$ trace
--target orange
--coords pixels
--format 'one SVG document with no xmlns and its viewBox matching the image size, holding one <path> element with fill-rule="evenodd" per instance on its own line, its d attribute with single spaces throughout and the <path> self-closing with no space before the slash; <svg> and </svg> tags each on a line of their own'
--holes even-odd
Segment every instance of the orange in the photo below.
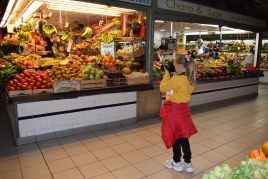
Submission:
<svg viewBox="0 0 268 179">
<path fill-rule="evenodd" d="M 262 145 L 262 149 L 263 151 L 266 155 L 267 157 L 268 155 L 268 142 L 266 142 Z"/>
</svg>

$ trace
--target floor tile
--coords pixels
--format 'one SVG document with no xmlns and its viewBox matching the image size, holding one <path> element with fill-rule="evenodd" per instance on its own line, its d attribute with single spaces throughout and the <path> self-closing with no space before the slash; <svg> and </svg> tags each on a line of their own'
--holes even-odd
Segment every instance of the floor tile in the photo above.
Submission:
<svg viewBox="0 0 268 179">
<path fill-rule="evenodd" d="M 227 164 L 232 168 L 233 168 L 237 166 L 242 162 L 240 161 L 238 161 L 234 159 L 230 158 L 224 161 L 219 164 L 221 167 L 223 164 Z"/>
<path fill-rule="evenodd" d="M 119 169 L 130 165 L 130 163 L 122 157 L 120 156 L 117 156 L 113 157 L 106 159 L 100 161 L 111 171 Z"/>
<path fill-rule="evenodd" d="M 62 159 L 55 160 L 53 161 L 47 162 L 47 166 L 48 165 L 51 172 L 54 173 L 55 173 L 66 170 L 73 168 L 76 168 L 75 164 L 73 162 L 70 158 L 64 158 Z"/>
<path fill-rule="evenodd" d="M 250 155 L 249 154 L 245 152 L 242 152 L 232 157 L 232 159 L 234 159 L 238 161 L 243 161 L 244 160 L 245 161 L 246 160 L 246 156 Z"/>
<path fill-rule="evenodd" d="M 71 146 L 81 144 L 81 141 L 75 136 L 69 136 L 65 137 L 57 138 L 60 143 L 63 147 Z"/>
<path fill-rule="evenodd" d="M 92 141 L 93 142 L 84 143 L 85 146 L 91 151 L 92 151 L 108 147 L 108 145 L 106 143 L 99 139 L 100 140 Z"/>
<path fill-rule="evenodd" d="M 45 161 L 42 154 L 41 153 L 37 153 L 37 154 L 30 155 L 19 157 L 20 166 L 23 168 L 24 167 L 26 167 L 42 163 L 45 163 Z"/>
<path fill-rule="evenodd" d="M 120 144 L 125 143 L 125 141 L 119 137 L 118 136 L 114 136 L 114 137 L 103 138 L 102 141 L 104 141 L 108 146 L 112 146 Z"/>
<path fill-rule="evenodd" d="M 38 145 L 35 143 L 31 143 L 33 144 L 20 145 L 22 146 L 17 146 L 17 153 L 19 157 L 22 156 L 30 155 L 38 153 L 40 153 L 40 151 Z"/>
<path fill-rule="evenodd" d="M 220 134 L 215 136 L 214 136 L 209 139 L 211 139 L 222 144 L 224 144 L 228 143 L 232 141 L 233 140 L 229 138 L 221 135 Z"/>
<path fill-rule="evenodd" d="M 206 140 L 203 140 L 199 142 L 196 143 L 199 144 L 211 149 L 216 148 L 222 145 L 222 144 L 213 140 L 209 139 L 204 139 Z"/>
<path fill-rule="evenodd" d="M 59 143 L 57 139 L 51 139 L 53 140 L 46 141 L 38 142 L 39 147 L 43 153 L 44 152 L 49 151 L 57 149 L 62 149 L 62 147 L 60 143 Z"/>
<path fill-rule="evenodd" d="M 169 153 L 166 153 L 162 154 L 152 158 L 152 159 L 161 165 L 164 166 L 164 162 L 167 160 L 169 160 L 173 158 L 173 154 Z"/>
<path fill-rule="evenodd" d="M 161 127 L 157 127 L 159 126 L 155 127 L 148 128 L 148 130 L 156 134 L 161 135 Z"/>
<path fill-rule="evenodd" d="M 226 160 L 227 156 L 213 150 L 206 152 L 200 155 L 201 156 L 204 158 L 208 159 L 208 160 L 212 161 L 212 162 L 217 164 L 222 162 L 222 161 Z"/>
<path fill-rule="evenodd" d="M 101 139 L 109 138 L 110 137 L 115 137 L 116 135 L 110 131 L 106 129 L 102 129 L 102 130 L 93 131 L 94 134 Z"/>
<path fill-rule="evenodd" d="M 0 151 L 0 162 L 6 160 L 13 159 L 18 157 L 17 154 L 17 153 L 16 149 L 11 149 L 13 150 L 6 150 Z"/>
<path fill-rule="evenodd" d="M 123 157 L 129 162 L 132 164 L 143 161 L 147 159 L 149 159 L 149 157 L 140 151 L 138 150 L 134 151 L 121 155 L 123 156 L 121 157 Z"/>
<path fill-rule="evenodd" d="M 216 133 L 206 130 L 205 130 L 198 132 L 198 135 L 200 135 L 206 138 L 208 138 L 212 137 L 216 135 Z"/>
<path fill-rule="evenodd" d="M 94 163 L 87 164 L 83 166 L 78 167 L 81 172 L 85 178 L 90 178 L 98 176 L 109 172 L 109 170 L 104 166 L 106 165 L 102 164 L 99 160 L 98 162 L 94 162 Z"/>
<path fill-rule="evenodd" d="M 45 175 L 47 176 L 38 177 L 38 179 L 53 179 L 52 175 Z"/>
<path fill-rule="evenodd" d="M 147 129 L 143 129 L 141 130 L 132 132 L 139 136 L 143 138 L 146 137 L 154 135 L 154 133 L 150 131 L 148 131 Z"/>
<path fill-rule="evenodd" d="M 162 136 L 157 135 L 153 135 L 151 136 L 145 137 L 143 138 L 151 143 L 156 144 L 163 142 L 162 138 L 160 137 Z"/>
<path fill-rule="evenodd" d="M 137 131 L 145 129 L 144 128 L 136 124 L 126 124 L 128 125 L 123 125 L 123 127 L 131 131 L 132 132 Z"/>
<path fill-rule="evenodd" d="M 193 169 L 193 172 L 188 173 L 188 171 L 187 173 L 184 167 L 184 170 L 181 172 L 171 171 L 174 173 L 176 173 L 174 174 L 178 176 L 182 179 L 188 179 L 193 177 L 203 172 L 201 172 L 201 171 L 196 168 Z"/>
<path fill-rule="evenodd" d="M 76 136 L 82 143 L 86 143 L 94 141 L 99 140 L 99 139 L 94 133 L 90 132 L 88 133 L 77 134 Z"/>
<path fill-rule="evenodd" d="M 225 145 L 219 147 L 215 149 L 212 149 L 217 152 L 221 152 L 220 153 L 225 155 L 231 157 L 238 154 L 240 152 L 237 150 L 232 148 Z"/>
<path fill-rule="evenodd" d="M 195 143 L 190 146 L 191 150 L 197 154 L 201 154 L 211 150 L 211 149 L 200 144 L 196 143 Z"/>
<path fill-rule="evenodd" d="M 70 157 L 75 164 L 77 166 L 81 166 L 91 163 L 98 161 L 98 158 L 94 156 L 91 152 L 86 152 L 88 153 L 85 153 L 73 156 Z"/>
<path fill-rule="evenodd" d="M 140 149 L 141 153 L 142 152 L 151 158 L 162 154 L 166 153 L 166 151 L 161 149 L 158 147 L 154 145 Z"/>
<path fill-rule="evenodd" d="M 203 171 L 215 165 L 215 163 L 205 158 L 200 156 L 197 156 L 191 159 L 194 169 L 195 168 L 200 171 Z"/>
<path fill-rule="evenodd" d="M 92 179 L 116 179 L 116 177 L 111 173 L 107 173 L 102 175 L 101 175 L 91 178 Z"/>
<path fill-rule="evenodd" d="M 135 164 L 134 165 L 137 169 L 147 176 L 160 171 L 166 168 L 163 168 L 165 167 L 159 164 L 155 161 L 151 159 L 149 159 Z"/>
<path fill-rule="evenodd" d="M 192 135 L 189 139 L 191 141 L 198 142 L 206 139 L 206 137 L 196 134 Z"/>
<path fill-rule="evenodd" d="M 124 134 L 132 132 L 127 129 L 121 126 L 116 126 L 118 127 L 109 128 L 107 129 L 117 135 L 121 135 Z"/>
<path fill-rule="evenodd" d="M 234 133 L 230 131 L 226 131 L 228 132 L 221 133 L 221 135 L 229 138 L 233 140 L 235 140 L 239 138 L 241 138 L 242 135 L 235 133 Z"/>
<path fill-rule="evenodd" d="M 0 162 L 0 173 L 11 171 L 17 169 L 21 168 L 20 167 L 19 162 L 17 158 L 13 159 L 11 159 L 3 161 Z"/>
<path fill-rule="evenodd" d="M 134 151 L 137 149 L 128 143 L 124 143 L 122 144 L 117 145 L 110 147 L 118 153 L 118 154 L 122 154 L 127 153 L 133 151 Z"/>
<path fill-rule="evenodd" d="M 15 169 L 17 170 L 14 170 L 6 172 L 0 173 L 0 179 L 23 179 L 22 177 L 21 170 L 19 169 Z"/>
<path fill-rule="evenodd" d="M 140 138 L 141 138 L 141 137 L 133 133 L 125 133 L 127 134 L 119 135 L 119 137 L 128 142 L 131 141 L 136 140 Z"/>
<path fill-rule="evenodd" d="M 119 154 L 117 153 L 112 149 L 110 148 L 105 148 L 101 149 L 93 151 L 91 152 L 100 160 L 106 159 L 111 157 L 116 156 Z"/>
<path fill-rule="evenodd" d="M 70 156 L 76 155 L 89 152 L 89 150 L 82 144 L 77 144 L 79 145 L 67 146 L 69 147 L 64 147 L 64 149 L 68 154 Z"/>
<path fill-rule="evenodd" d="M 149 179 L 175 179 L 179 177 L 173 173 L 169 170 L 168 169 L 164 169 L 164 170 L 159 171 L 148 176 Z"/>
<path fill-rule="evenodd" d="M 68 155 L 65 150 L 61 148 L 62 149 L 50 150 L 52 151 L 43 152 L 43 155 L 45 159 L 47 162 L 60 159 L 68 157 Z"/>
<path fill-rule="evenodd" d="M 32 179 L 40 177 L 49 175 L 50 173 L 50 172 L 46 164 L 44 163 L 40 164 L 38 164 L 33 166 L 22 168 L 23 179 Z"/>
<path fill-rule="evenodd" d="M 226 146 L 228 146 L 235 149 L 239 151 L 243 151 L 249 148 L 249 146 L 240 142 L 236 141 L 232 141 L 232 142 L 226 144 Z"/>
<path fill-rule="evenodd" d="M 112 171 L 112 174 L 118 179 L 140 179 L 145 176 L 145 175 L 136 168 L 133 166 L 128 166 L 114 171 Z"/>
<path fill-rule="evenodd" d="M 73 168 L 73 169 L 66 170 L 61 172 L 55 173 L 53 175 L 54 179 L 85 179 L 84 177 L 81 173 L 77 168 Z"/>
<path fill-rule="evenodd" d="M 141 138 L 136 140 L 130 141 L 128 143 L 137 149 L 145 148 L 146 147 L 154 145 L 148 141 L 144 139 Z"/>
</svg>

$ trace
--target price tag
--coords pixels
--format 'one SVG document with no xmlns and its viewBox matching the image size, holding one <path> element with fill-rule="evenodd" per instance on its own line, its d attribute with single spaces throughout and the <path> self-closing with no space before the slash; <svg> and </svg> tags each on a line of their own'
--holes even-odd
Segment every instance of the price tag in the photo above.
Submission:
<svg viewBox="0 0 268 179">
<path fill-rule="evenodd" d="M 68 53 L 69 51 L 70 53 L 71 49 L 73 43 L 73 40 L 71 38 L 68 43 L 67 50 Z"/>
</svg>

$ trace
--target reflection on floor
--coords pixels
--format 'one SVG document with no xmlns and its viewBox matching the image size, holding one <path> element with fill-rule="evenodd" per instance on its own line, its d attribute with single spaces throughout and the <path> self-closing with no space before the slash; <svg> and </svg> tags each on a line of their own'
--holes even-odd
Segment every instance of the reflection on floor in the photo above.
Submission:
<svg viewBox="0 0 268 179">
<path fill-rule="evenodd" d="M 227 163 L 232 167 L 238 165 L 240 161 L 245 159 L 247 154 L 253 149 L 259 146 L 268 139 L 267 131 L 268 131 L 268 85 L 260 85 L 259 96 L 253 99 L 247 99 L 211 106 L 205 106 L 201 109 L 192 111 L 195 124 L 198 128 L 199 132 L 190 139 L 193 156 L 192 161 L 195 169 L 193 173 L 177 172 L 165 168 L 163 162 L 172 157 L 172 150 L 166 150 L 160 136 L 160 130 L 161 120 L 157 118 L 133 124 L 71 136 L 65 137 L 19 146 L 14 146 L 12 142 L 12 137 L 11 128 L 5 112 L 2 106 L 0 106 L 0 179 L 31 179 L 35 178 L 42 179 L 131 179 L 160 179 L 187 178 L 198 179 L 202 177 L 203 173 L 209 171 L 217 165 Z"/>
</svg>

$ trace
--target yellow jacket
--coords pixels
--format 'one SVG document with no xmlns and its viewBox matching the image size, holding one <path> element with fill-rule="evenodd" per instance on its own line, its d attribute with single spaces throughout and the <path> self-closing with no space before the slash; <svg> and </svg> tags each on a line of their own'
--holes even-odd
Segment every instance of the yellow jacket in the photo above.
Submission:
<svg viewBox="0 0 268 179">
<path fill-rule="evenodd" d="M 192 92 L 194 91 L 194 87 L 196 86 L 191 85 L 188 79 L 187 75 L 173 75 L 172 79 L 171 77 L 170 79 L 170 74 L 167 72 L 166 72 L 160 84 L 160 91 L 164 93 L 166 93 L 166 100 L 169 101 L 177 103 L 185 103 L 190 101 Z"/>
</svg>

